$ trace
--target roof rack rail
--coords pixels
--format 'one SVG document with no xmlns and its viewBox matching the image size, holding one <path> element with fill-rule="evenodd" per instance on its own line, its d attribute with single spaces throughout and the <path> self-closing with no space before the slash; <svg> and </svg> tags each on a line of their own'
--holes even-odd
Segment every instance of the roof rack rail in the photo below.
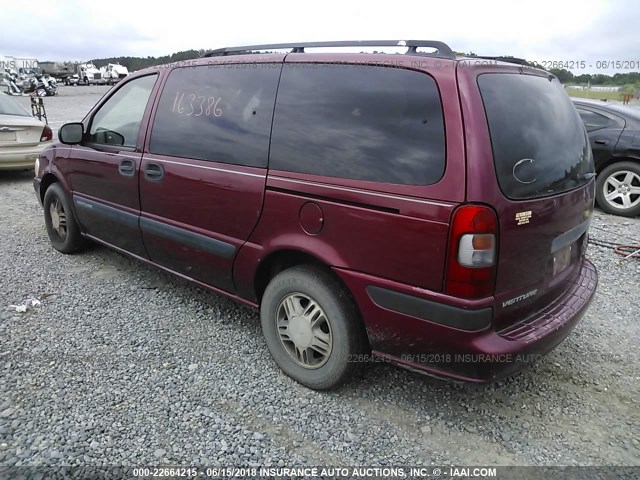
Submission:
<svg viewBox="0 0 640 480">
<path fill-rule="evenodd" d="M 386 47 L 408 47 L 406 54 L 434 56 L 455 59 L 455 54 L 447 44 L 440 41 L 418 40 L 366 40 L 364 41 L 335 41 L 294 43 L 272 44 L 232 47 L 227 47 L 214 50 L 205 53 L 202 57 L 224 56 L 229 55 L 246 53 L 259 50 L 291 49 L 291 53 L 304 53 L 306 48 L 347 47 L 371 47 L 375 46 Z M 421 47 L 435 48 L 437 52 L 431 53 L 427 53 L 417 52 L 417 48 L 423 48 Z"/>
</svg>

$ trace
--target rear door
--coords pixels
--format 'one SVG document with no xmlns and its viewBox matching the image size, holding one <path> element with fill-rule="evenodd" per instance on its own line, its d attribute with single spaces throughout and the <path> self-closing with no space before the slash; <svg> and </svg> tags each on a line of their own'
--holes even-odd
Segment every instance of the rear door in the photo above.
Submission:
<svg viewBox="0 0 640 480">
<path fill-rule="evenodd" d="M 594 162 L 597 170 L 599 170 L 606 165 L 613 155 L 615 147 L 621 134 L 624 129 L 625 123 L 623 119 L 601 111 L 585 104 L 576 104 L 576 109 L 584 124 L 588 133 L 594 158 Z"/>
<path fill-rule="evenodd" d="M 573 284 L 578 272 L 586 244 L 586 236 L 594 201 L 594 166 L 588 139 L 583 125 L 569 98 L 555 77 L 514 67 L 502 71 L 482 73 L 475 78 L 478 106 L 485 118 L 476 116 L 474 144 L 468 145 L 470 173 L 469 200 L 487 202 L 497 210 L 499 223 L 498 265 L 495 292 L 496 303 L 495 314 L 499 323 L 508 323 L 522 318 L 547 305 Z"/>
<path fill-rule="evenodd" d="M 271 126 L 281 63 L 248 63 L 213 64 L 173 69 L 169 74 L 158 103 L 148 145 L 141 165 L 140 194 L 142 210 L 140 225 L 147 251 L 154 262 L 185 276 L 233 293 L 232 268 L 235 255 L 252 231 L 261 213 L 266 176 Z"/>
<path fill-rule="evenodd" d="M 68 159 L 59 166 L 71 185 L 76 213 L 84 232 L 115 247 L 145 258 L 146 254 L 138 226 L 140 207 L 138 188 L 138 178 L 144 138 L 143 119 L 148 117 L 150 110 L 150 98 L 157 79 L 157 73 L 135 78 L 122 85 L 109 96 L 89 118 L 87 129 L 82 143 L 71 148 Z"/>
<path fill-rule="evenodd" d="M 460 126 L 456 102 L 449 100 L 456 90 L 450 69 L 433 67 L 434 76 L 420 71 L 382 66 L 385 56 L 367 58 L 373 65 L 362 65 L 357 55 L 341 54 L 328 58 L 325 54 L 293 53 L 287 56 L 280 83 L 274 119 L 264 214 L 251 240 L 253 244 L 265 246 L 266 251 L 289 248 L 309 252 L 333 267 L 357 271 L 436 291 L 441 290 L 449 219 L 455 200 L 464 198 L 462 168 L 462 143 L 457 143 Z M 310 209 L 316 212 L 319 225 L 311 234 L 303 225 Z M 421 63 L 429 68 L 429 60 Z M 446 127 L 452 132 L 445 136 Z"/>
</svg>

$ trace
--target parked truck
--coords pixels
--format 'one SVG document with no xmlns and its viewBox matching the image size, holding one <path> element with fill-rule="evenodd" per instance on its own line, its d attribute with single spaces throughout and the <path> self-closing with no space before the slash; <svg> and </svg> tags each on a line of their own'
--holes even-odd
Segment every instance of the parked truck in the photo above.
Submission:
<svg viewBox="0 0 640 480">
<path fill-rule="evenodd" d="M 107 82 L 103 77 L 101 70 L 96 67 L 92 62 L 87 62 L 78 64 L 76 69 L 78 77 L 78 83 L 83 85 L 100 84 L 104 84 Z"/>
<path fill-rule="evenodd" d="M 109 63 L 107 66 L 99 68 L 102 74 L 102 78 L 110 85 L 116 83 L 122 79 L 129 75 L 127 67 L 116 63 L 116 64 Z"/>
</svg>

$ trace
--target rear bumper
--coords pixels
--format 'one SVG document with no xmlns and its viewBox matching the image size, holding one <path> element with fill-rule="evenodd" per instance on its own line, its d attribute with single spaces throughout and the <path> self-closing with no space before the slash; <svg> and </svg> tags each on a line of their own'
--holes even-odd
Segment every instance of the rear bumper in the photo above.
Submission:
<svg viewBox="0 0 640 480">
<path fill-rule="evenodd" d="M 487 318 L 486 308 L 478 309 L 461 308 L 451 305 L 443 306 L 449 312 L 431 308 L 429 304 L 436 303 L 424 296 L 417 297 L 415 289 L 361 274 L 339 270 L 335 270 L 347 284 L 354 295 L 363 315 L 373 353 L 378 357 L 407 368 L 438 377 L 480 383 L 492 382 L 512 374 L 536 362 L 565 339 L 583 316 L 594 296 L 597 285 L 597 273 L 595 267 L 585 258 L 579 272 L 563 294 L 540 311 L 499 331 L 495 330 L 491 321 L 483 325 Z M 376 289 L 402 293 L 419 301 L 397 302 L 395 306 L 374 293 Z M 423 301 L 427 301 L 426 308 L 415 310 Z"/>
<path fill-rule="evenodd" d="M 51 143 L 41 143 L 36 145 L 26 146 L 9 146 L 0 148 L 0 170 L 20 170 L 34 167 L 35 161 L 43 150 Z"/>
</svg>

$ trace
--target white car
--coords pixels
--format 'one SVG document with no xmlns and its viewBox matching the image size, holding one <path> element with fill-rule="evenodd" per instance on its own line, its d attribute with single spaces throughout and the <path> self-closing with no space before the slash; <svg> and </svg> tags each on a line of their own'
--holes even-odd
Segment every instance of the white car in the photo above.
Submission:
<svg viewBox="0 0 640 480">
<path fill-rule="evenodd" d="M 32 116 L 30 112 L 12 98 L 4 93 L 0 92 L 0 170 L 18 170 L 32 168 L 41 151 L 45 149 L 51 142 L 53 135 L 51 128 L 43 122 Z"/>
<path fill-rule="evenodd" d="M 79 76 L 76 74 L 71 75 L 73 76 L 67 77 L 65 78 L 64 83 L 66 85 L 70 85 L 77 86 L 79 83 Z"/>
</svg>

